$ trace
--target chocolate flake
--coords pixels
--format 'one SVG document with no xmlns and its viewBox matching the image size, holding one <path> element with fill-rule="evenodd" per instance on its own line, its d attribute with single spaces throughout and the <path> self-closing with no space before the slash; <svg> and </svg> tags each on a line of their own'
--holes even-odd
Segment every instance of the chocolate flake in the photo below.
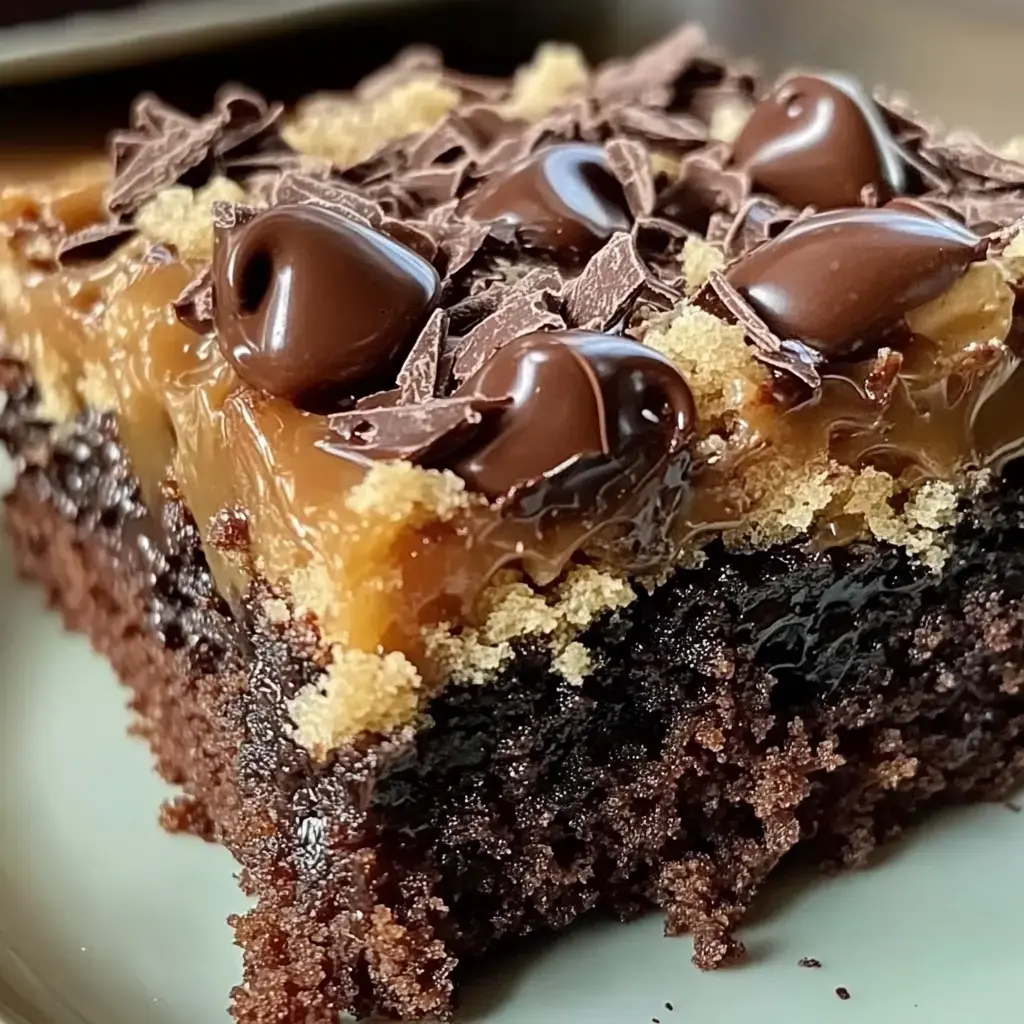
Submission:
<svg viewBox="0 0 1024 1024">
<path fill-rule="evenodd" d="M 484 414 L 498 412 L 511 402 L 509 398 L 491 399 L 476 396 L 431 399 L 420 404 L 355 410 L 333 414 L 328 419 L 329 426 L 338 434 L 338 442 L 318 441 L 317 447 L 329 453 L 342 455 L 363 454 L 374 459 L 401 459 L 422 463 L 449 450 L 484 421 Z"/>
<path fill-rule="evenodd" d="M 610 140 L 604 147 L 610 168 L 621 185 L 631 212 L 634 218 L 650 215 L 653 209 L 655 198 L 655 190 L 649 154 L 647 148 L 632 140 L 619 138 Z"/>
<path fill-rule="evenodd" d="M 702 28 L 695 24 L 685 24 L 666 38 L 642 51 L 634 58 L 606 62 L 595 74 L 592 85 L 593 92 L 602 101 L 638 102 L 657 107 L 667 107 L 672 99 L 672 86 L 687 70 L 696 58 L 707 46 L 706 36 Z"/>
<path fill-rule="evenodd" d="M 303 173 L 287 173 L 278 180 L 272 194 L 273 205 L 291 203 L 315 205 L 360 221 L 375 228 L 381 224 L 383 214 L 380 205 L 351 188 L 339 183 L 318 179 Z"/>
<path fill-rule="evenodd" d="M 215 201 L 211 208 L 211 218 L 215 230 L 230 230 L 247 223 L 253 219 L 259 212 L 257 208 L 245 204 L 228 201 Z"/>
<path fill-rule="evenodd" d="M 566 296 L 567 319 L 572 327 L 604 331 L 622 318 L 649 278 L 631 236 L 624 232 L 617 234 L 589 260 L 583 271 L 570 287 Z"/>
<path fill-rule="evenodd" d="M 447 329 L 448 315 L 444 310 L 436 309 L 432 314 L 416 340 L 396 378 L 402 404 L 411 404 L 424 402 L 434 397 L 438 379 L 438 367 L 441 350 Z"/>
<path fill-rule="evenodd" d="M 114 173 L 106 202 L 111 213 L 121 215 L 130 214 L 160 191 L 178 181 L 212 157 L 219 162 L 231 152 L 247 148 L 266 138 L 278 121 L 283 108 L 279 104 L 269 105 L 258 94 L 234 85 L 218 92 L 213 112 L 200 119 L 192 118 L 150 94 L 139 97 L 132 107 L 131 129 L 114 133 L 111 144 Z"/>
<path fill-rule="evenodd" d="M 820 389 L 821 382 L 818 368 L 822 358 L 799 340 L 780 339 L 753 310 L 743 297 L 719 271 L 712 271 L 707 282 L 693 299 L 695 304 L 716 315 L 724 314 L 742 327 L 757 359 L 770 367 L 790 374 L 812 389 Z"/>
<path fill-rule="evenodd" d="M 473 375 L 494 351 L 515 338 L 547 328 L 562 329 L 567 325 L 553 307 L 561 293 L 562 283 L 557 274 L 543 269 L 534 269 L 529 272 L 505 293 L 498 308 L 473 328 L 461 341 L 459 353 L 454 366 L 454 375 L 461 381 Z"/>
<path fill-rule="evenodd" d="M 659 144 L 669 143 L 673 149 L 690 148 L 707 142 L 707 126 L 697 118 L 687 114 L 669 113 L 658 109 L 631 105 L 614 108 L 608 112 L 608 121 L 617 131 L 640 135 L 645 142 Z"/>
<path fill-rule="evenodd" d="M 57 258 L 60 263 L 66 266 L 107 258 L 124 242 L 136 232 L 132 226 L 117 222 L 107 222 L 89 226 L 71 235 L 62 241 L 57 250 Z"/>
<path fill-rule="evenodd" d="M 177 319 L 186 326 L 198 334 L 206 334 L 213 330 L 213 291 L 211 270 L 208 266 L 189 284 L 172 304 Z"/>
</svg>

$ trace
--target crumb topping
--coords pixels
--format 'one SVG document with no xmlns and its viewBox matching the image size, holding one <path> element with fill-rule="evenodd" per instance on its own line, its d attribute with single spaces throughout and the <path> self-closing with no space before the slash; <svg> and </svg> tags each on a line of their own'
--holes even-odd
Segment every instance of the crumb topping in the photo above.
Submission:
<svg viewBox="0 0 1024 1024">
<path fill-rule="evenodd" d="M 298 153 L 327 158 L 337 167 L 348 168 L 372 156 L 390 142 L 433 128 L 459 101 L 458 91 L 443 82 L 438 74 L 428 74 L 397 84 L 382 94 L 365 99 L 325 95 L 313 97 L 300 104 L 293 119 L 284 126 L 283 137 Z"/>
<path fill-rule="evenodd" d="M 584 87 L 589 79 L 589 70 L 584 57 L 576 46 L 549 42 L 541 45 L 530 63 L 519 68 L 514 75 L 510 96 L 503 104 L 503 111 L 510 116 L 531 120 L 539 119 L 554 110 L 570 96 Z"/>
<path fill-rule="evenodd" d="M 141 233 L 152 242 L 172 245 L 181 256 L 192 259 L 209 259 L 212 254 L 214 233 L 212 211 L 214 202 L 243 202 L 247 195 L 240 185 L 223 176 L 218 176 L 197 190 L 181 185 L 169 186 L 139 208 L 135 216 L 135 223 Z"/>
</svg>

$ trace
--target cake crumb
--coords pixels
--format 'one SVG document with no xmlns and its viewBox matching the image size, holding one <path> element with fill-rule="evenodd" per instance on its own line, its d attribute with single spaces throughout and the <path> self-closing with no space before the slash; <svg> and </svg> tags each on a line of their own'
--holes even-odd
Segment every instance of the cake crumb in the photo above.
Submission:
<svg viewBox="0 0 1024 1024">
<path fill-rule="evenodd" d="M 470 503 L 464 481 L 452 472 L 421 468 L 406 461 L 380 462 L 371 468 L 363 479 L 350 490 L 345 499 L 346 506 L 351 511 L 366 518 L 377 518 L 394 523 L 407 521 L 412 525 L 422 525 L 434 519 L 445 520 Z"/>
<path fill-rule="evenodd" d="M 242 202 L 246 200 L 246 193 L 240 185 L 224 177 L 217 176 L 197 191 L 182 185 L 173 185 L 164 189 L 141 207 L 135 215 L 135 224 L 141 234 L 153 242 L 172 245 L 182 257 L 208 260 L 212 254 L 214 234 L 212 219 L 212 205 L 216 201 Z"/>
<path fill-rule="evenodd" d="M 751 112 L 751 106 L 743 100 L 738 98 L 724 100 L 718 103 L 710 115 L 709 134 L 710 139 L 722 142 L 733 143 L 739 136 L 746 124 Z"/>
<path fill-rule="evenodd" d="M 821 961 L 816 958 L 810 957 L 804 957 L 797 961 L 799 967 L 815 969 L 823 967 Z"/>
<path fill-rule="evenodd" d="M 644 338 L 645 343 L 674 361 L 684 373 L 692 391 L 702 423 L 719 420 L 726 412 L 737 410 L 757 398 L 760 388 L 770 380 L 766 370 L 754 357 L 745 341 L 743 327 L 729 324 L 695 306 L 684 306 L 678 309 L 665 327 L 652 329 Z"/>
<path fill-rule="evenodd" d="M 553 670 L 559 674 L 568 682 L 573 685 L 582 685 L 587 676 L 591 674 L 594 668 L 590 651 L 582 644 L 574 640 L 568 644 L 562 652 L 555 657 L 552 663 Z"/>
<path fill-rule="evenodd" d="M 849 991 L 846 987 L 840 986 L 835 989 L 835 992 L 839 999 L 845 1001 L 850 999 L 851 995 Z"/>
<path fill-rule="evenodd" d="M 548 42 L 540 45 L 531 62 L 520 67 L 515 73 L 510 97 L 503 105 L 503 111 L 507 116 L 535 120 L 545 116 L 585 85 L 589 77 L 589 69 L 581 51 L 576 46 L 560 43 Z"/>
<path fill-rule="evenodd" d="M 725 267 L 726 261 L 724 254 L 719 248 L 698 235 L 691 235 L 684 243 L 682 254 L 683 277 L 686 295 L 693 295 L 706 283 L 712 272 L 721 270 Z"/>
<path fill-rule="evenodd" d="M 384 655 L 342 648 L 336 644 L 331 650 L 331 662 L 322 678 L 304 687 L 287 705 L 294 725 L 293 738 L 320 761 L 333 749 L 363 732 L 384 732 L 410 721 L 417 709 L 423 685 L 420 675 L 413 664 L 399 651 Z"/>
<path fill-rule="evenodd" d="M 449 622 L 426 628 L 421 633 L 429 655 L 439 672 L 465 682 L 486 683 L 514 653 L 511 641 L 521 637 L 536 636 L 544 637 L 553 659 L 552 668 L 572 683 L 580 683 L 592 669 L 591 655 L 583 645 L 575 641 L 579 633 L 603 613 L 627 606 L 635 599 L 636 593 L 628 581 L 590 566 L 577 566 L 570 569 L 562 580 L 550 588 L 537 589 L 518 571 L 507 569 L 497 573 L 478 599 L 473 618 L 478 625 L 466 628 Z"/>
<path fill-rule="evenodd" d="M 262 605 L 262 610 L 267 621 L 276 625 L 282 625 L 290 621 L 291 617 L 288 605 L 285 601 L 279 598 L 267 598 Z"/>
<path fill-rule="evenodd" d="M 296 115 L 281 130 L 285 141 L 301 154 L 329 158 L 339 169 L 344 170 L 372 156 L 389 143 L 413 134 L 431 129 L 459 102 L 459 92 L 443 82 L 438 71 L 412 77 L 384 91 L 362 98 L 345 95 L 320 94 L 300 103 Z"/>
</svg>

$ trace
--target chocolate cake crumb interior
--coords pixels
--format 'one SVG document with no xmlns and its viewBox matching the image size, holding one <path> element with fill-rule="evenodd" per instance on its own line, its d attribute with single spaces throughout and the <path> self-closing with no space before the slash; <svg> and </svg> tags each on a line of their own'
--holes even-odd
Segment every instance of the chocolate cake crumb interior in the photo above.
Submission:
<svg viewBox="0 0 1024 1024">
<path fill-rule="evenodd" d="M 462 75 L 427 48 L 410 49 L 348 93 L 314 96 L 289 111 L 240 86 L 225 87 L 199 119 L 144 95 L 104 161 L 71 168 L 51 180 L 0 187 L 0 437 L 20 470 L 5 516 L 20 567 L 117 668 L 163 775 L 183 790 L 162 821 L 227 846 L 256 907 L 233 922 L 246 966 L 231 1007 L 240 1024 L 328 1024 L 344 1013 L 410 1020 L 451 1017 L 459 968 L 507 939 L 563 927 L 591 910 L 630 916 L 657 905 L 671 934 L 691 933 L 696 964 L 708 969 L 743 956 L 735 930 L 764 879 L 794 847 L 822 865 L 856 865 L 907 823 L 937 805 L 1005 794 L 1024 765 L 1023 367 L 1024 163 L 964 133 L 952 133 L 842 74 L 799 72 L 764 82 L 751 65 L 726 59 L 690 24 L 643 53 L 592 68 L 574 47 L 549 43 L 509 80 Z"/>
</svg>

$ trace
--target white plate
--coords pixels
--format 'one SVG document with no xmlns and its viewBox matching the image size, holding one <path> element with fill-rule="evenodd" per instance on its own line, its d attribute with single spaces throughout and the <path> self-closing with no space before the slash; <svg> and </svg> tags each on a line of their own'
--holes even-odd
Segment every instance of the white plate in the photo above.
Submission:
<svg viewBox="0 0 1024 1024">
<path fill-rule="evenodd" d="M 127 737 L 124 697 L 106 666 L 79 636 L 65 634 L 36 588 L 13 581 L 8 550 L 0 547 L 0 991 L 0 1011 L 13 1024 L 227 1024 L 226 997 L 241 968 L 224 918 L 245 905 L 233 884 L 234 864 L 225 850 L 160 832 L 156 806 L 169 790 L 154 776 L 144 744 Z M 640 1024 L 774 1022 L 793 1024 L 957 1024 L 1020 1019 L 1020 964 L 1024 946 L 1024 887 L 1019 883 L 1024 817 L 996 804 L 947 815 L 902 840 L 876 868 L 836 879 L 788 879 L 771 887 L 744 933 L 753 958 L 747 966 L 706 975 L 689 966 L 689 940 L 663 940 L 655 915 L 629 926 L 592 923 L 513 955 L 499 972 L 471 984 L 462 1021 L 491 1024 Z M 797 959 L 810 956 L 824 962 L 820 971 L 798 967 Z M 846 986 L 852 998 L 840 1002 L 835 987 Z"/>
<path fill-rule="evenodd" d="M 265 35 L 344 12 L 408 4 L 414 0 L 145 0 L 134 6 L 118 10 L 88 12 L 0 29 L 0 85 L 128 64 L 205 49 L 248 38 Z"/>
</svg>

